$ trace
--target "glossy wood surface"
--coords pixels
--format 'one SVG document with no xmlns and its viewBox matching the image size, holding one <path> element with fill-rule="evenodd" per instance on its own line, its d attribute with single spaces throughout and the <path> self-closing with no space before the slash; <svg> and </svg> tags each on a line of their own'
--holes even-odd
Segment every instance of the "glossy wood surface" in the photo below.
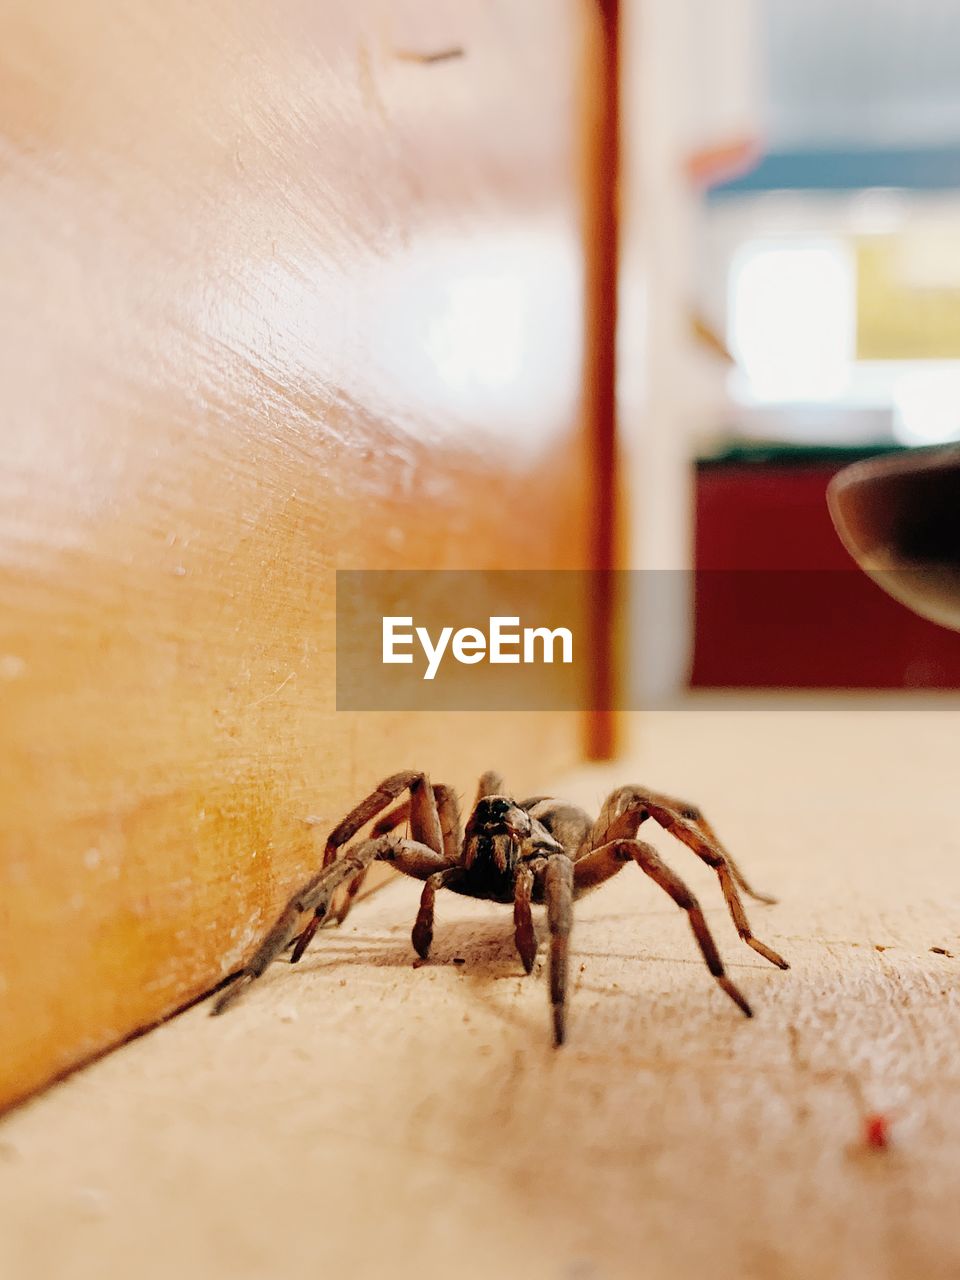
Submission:
<svg viewBox="0 0 960 1280">
<path fill-rule="evenodd" d="M 589 102 L 600 70 L 598 15 L 590 3 L 298 3 L 42 4 L 13 0 L 0 53 L 2 462 L 0 466 L 0 1103 L 11 1101 L 198 995 L 237 965 L 316 853 L 309 814 L 331 821 L 387 771 L 419 764 L 467 789 L 479 769 L 501 763 L 524 789 L 581 752 L 575 716 L 339 716 L 333 709 L 333 586 L 336 567 L 585 567 L 591 559 L 590 423 L 584 407 L 586 247 L 596 138 Z"/>
</svg>

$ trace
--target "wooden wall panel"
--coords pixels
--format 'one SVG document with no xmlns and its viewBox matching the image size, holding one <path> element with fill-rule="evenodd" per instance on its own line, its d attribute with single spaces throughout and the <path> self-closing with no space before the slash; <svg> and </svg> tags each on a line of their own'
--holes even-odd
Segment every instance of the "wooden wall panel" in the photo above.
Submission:
<svg viewBox="0 0 960 1280">
<path fill-rule="evenodd" d="M 466 788 L 479 769 L 500 762 L 527 788 L 580 753 L 580 725 L 569 715 L 388 717 L 334 712 L 333 591 L 336 567 L 585 567 L 591 554 L 590 424 L 583 419 L 586 183 L 593 179 L 594 131 L 584 110 L 599 76 L 597 15 L 590 3 L 313 3 L 219 0 L 203 5 L 12 0 L 0 55 L 0 359 L 4 405 L 0 431 L 0 1102 L 10 1102 L 201 993 L 237 965 L 315 853 L 307 814 L 332 818 L 384 772 L 418 763 Z"/>
</svg>

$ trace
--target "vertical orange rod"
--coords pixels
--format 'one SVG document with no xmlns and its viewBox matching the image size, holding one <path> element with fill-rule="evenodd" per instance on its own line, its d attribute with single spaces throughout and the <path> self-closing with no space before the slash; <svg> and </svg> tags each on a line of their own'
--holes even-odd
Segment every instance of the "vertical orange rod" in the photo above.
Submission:
<svg viewBox="0 0 960 1280">
<path fill-rule="evenodd" d="M 591 440 L 591 501 L 593 517 L 590 532 L 592 651 L 596 656 L 592 674 L 592 710 L 587 713 L 585 750 L 589 759 L 608 759 L 616 753 L 619 720 L 614 709 L 618 690 L 618 644 L 615 571 L 619 566 L 619 492 L 617 467 L 616 358 L 618 278 L 618 243 L 620 150 L 619 31 L 619 0 L 595 0 L 599 14 L 600 59 L 587 141 L 588 164 L 586 226 L 586 308 L 585 397 Z"/>
</svg>

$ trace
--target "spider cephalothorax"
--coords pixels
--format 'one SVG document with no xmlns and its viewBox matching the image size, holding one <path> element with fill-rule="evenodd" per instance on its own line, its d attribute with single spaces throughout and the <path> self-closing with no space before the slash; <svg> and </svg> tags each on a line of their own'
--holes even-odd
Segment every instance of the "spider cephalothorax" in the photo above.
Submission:
<svg viewBox="0 0 960 1280">
<path fill-rule="evenodd" d="M 466 826 L 461 861 L 464 875 L 458 883 L 452 883 L 448 886 L 467 895 L 503 902 L 512 902 L 514 898 L 514 884 L 518 862 L 524 857 L 548 851 L 559 852 L 560 846 L 541 825 L 533 820 L 527 812 L 506 796 L 493 795 L 479 798 Z"/>
<path fill-rule="evenodd" d="M 333 830 L 327 840 L 322 870 L 295 894 L 235 983 L 218 997 L 212 1012 L 220 1013 L 292 943 L 292 962 L 298 961 L 325 918 L 343 921 L 371 863 L 381 859 L 425 883 L 412 935 L 415 951 L 425 959 L 432 943 L 435 894 L 440 887 L 471 897 L 513 904 L 515 943 L 526 972 L 532 971 L 538 950 L 530 904 L 545 904 L 550 938 L 550 991 L 556 1044 L 565 1038 L 566 988 L 574 899 L 605 882 L 632 860 L 686 912 L 706 965 L 724 992 L 750 1017 L 750 1005 L 727 975 L 702 912 L 693 894 L 650 845 L 636 837 L 641 824 L 650 818 L 677 837 L 717 873 L 728 908 L 742 939 L 767 960 L 785 970 L 788 962 L 752 935 L 737 887 L 763 901 L 773 901 L 753 891 L 696 806 L 640 787 L 620 787 L 610 794 L 595 822 L 583 810 L 546 795 L 517 802 L 506 794 L 502 779 L 492 771 L 483 776 L 467 826 L 462 829 L 456 797 L 449 787 L 431 784 L 424 773 L 406 771 L 387 778 Z M 367 837 L 339 852 L 367 823 L 373 824 Z M 331 912 L 331 900 L 341 885 L 347 889 L 338 910 Z M 409 823 L 410 839 L 398 839 L 393 832 L 403 823 Z M 406 791 L 407 799 L 389 808 Z"/>
</svg>

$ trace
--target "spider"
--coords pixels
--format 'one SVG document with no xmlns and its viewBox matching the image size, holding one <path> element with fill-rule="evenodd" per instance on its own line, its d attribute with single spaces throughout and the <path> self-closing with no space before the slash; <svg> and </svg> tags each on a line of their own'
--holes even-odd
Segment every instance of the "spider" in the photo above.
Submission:
<svg viewBox="0 0 960 1280">
<path fill-rule="evenodd" d="M 327 838 L 322 870 L 295 893 L 237 980 L 216 1000 L 211 1013 L 220 1014 L 292 944 L 291 963 L 299 961 L 322 922 L 342 923 L 373 861 L 384 861 L 424 883 L 411 941 L 418 955 L 426 960 L 432 944 L 435 900 L 437 889 L 513 905 L 515 944 L 526 973 L 532 971 L 538 951 L 530 904 L 545 904 L 550 939 L 549 982 L 555 1044 L 561 1045 L 565 1038 L 569 946 L 574 900 L 605 882 L 632 860 L 684 910 L 710 974 L 746 1016 L 753 1015 L 749 1004 L 726 972 L 699 904 L 680 877 L 667 866 L 652 846 L 636 837 L 641 824 L 649 818 L 674 835 L 716 871 L 729 912 L 743 941 L 781 970 L 790 967 L 782 957 L 752 934 L 737 887 L 757 900 L 771 903 L 776 900 L 753 891 L 697 806 L 637 786 L 622 786 L 608 795 L 595 822 L 581 809 L 549 796 L 535 796 L 518 803 L 507 794 L 500 774 L 490 771 L 482 776 L 473 810 L 463 830 L 456 796 L 448 786 L 432 785 L 424 772 L 400 772 L 387 778 L 337 825 Z M 339 851 L 370 821 L 370 834 L 337 856 Z M 407 822 L 412 838 L 398 839 L 394 829 Z M 334 893 L 346 885 L 340 907 L 330 910 Z"/>
</svg>

